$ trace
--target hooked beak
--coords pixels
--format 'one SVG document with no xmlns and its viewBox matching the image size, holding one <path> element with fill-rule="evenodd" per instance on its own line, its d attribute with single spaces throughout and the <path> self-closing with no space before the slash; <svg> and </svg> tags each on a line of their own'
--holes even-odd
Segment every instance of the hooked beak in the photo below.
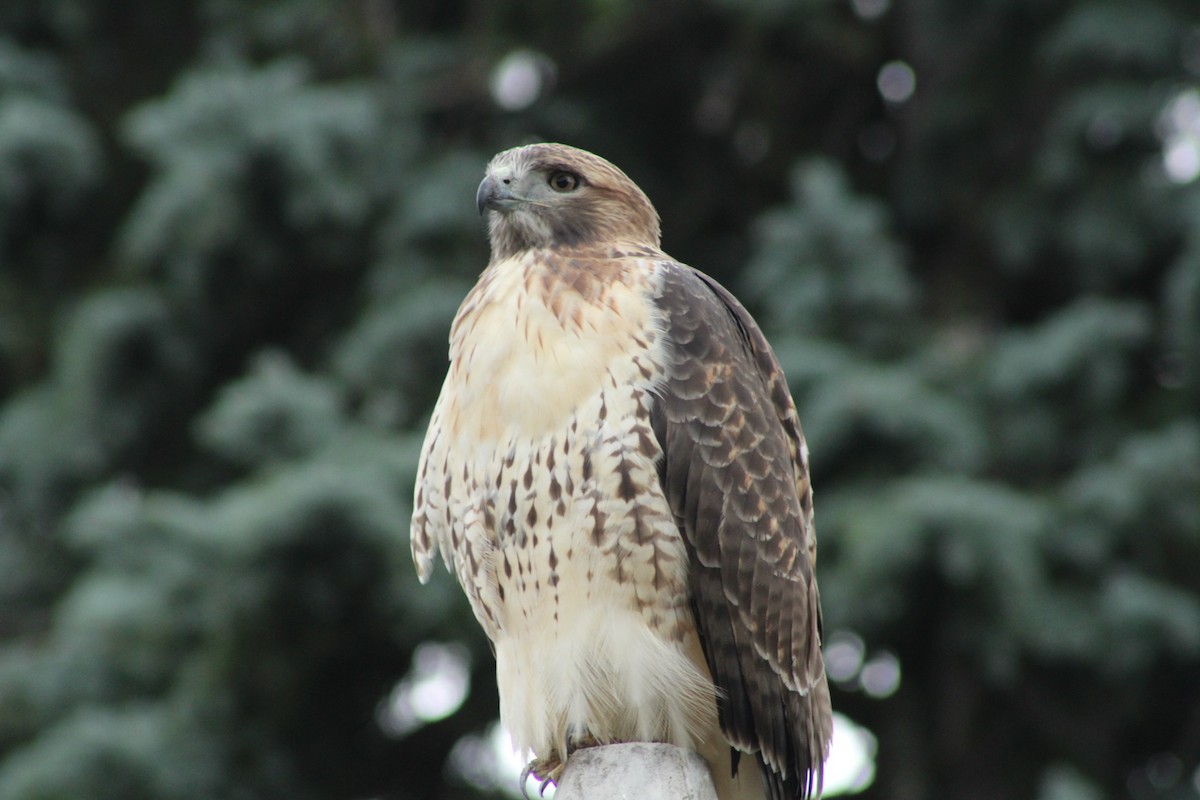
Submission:
<svg viewBox="0 0 1200 800">
<path fill-rule="evenodd" d="M 487 175 L 480 184 L 477 191 L 476 199 L 477 209 L 481 216 L 488 209 L 503 211 L 509 209 L 518 199 L 512 192 L 509 186 L 491 175 Z"/>
</svg>

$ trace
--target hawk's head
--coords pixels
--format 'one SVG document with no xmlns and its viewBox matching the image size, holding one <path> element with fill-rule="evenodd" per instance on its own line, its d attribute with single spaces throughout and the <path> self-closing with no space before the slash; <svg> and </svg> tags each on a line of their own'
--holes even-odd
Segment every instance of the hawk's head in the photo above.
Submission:
<svg viewBox="0 0 1200 800">
<path fill-rule="evenodd" d="M 489 231 L 494 261 L 534 248 L 584 246 L 591 242 L 623 242 L 658 247 L 660 238 L 659 217 L 646 195 L 618 167 L 591 153 L 561 144 L 535 144 L 502 151 L 491 160 L 476 195 L 479 212 L 489 211 Z"/>
</svg>

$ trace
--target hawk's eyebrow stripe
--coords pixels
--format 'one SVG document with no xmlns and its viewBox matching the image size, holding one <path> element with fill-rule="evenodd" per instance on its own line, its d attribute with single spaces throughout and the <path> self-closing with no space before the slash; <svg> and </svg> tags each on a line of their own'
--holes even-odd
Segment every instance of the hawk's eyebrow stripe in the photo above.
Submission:
<svg viewBox="0 0 1200 800">
<path fill-rule="evenodd" d="M 578 170 L 576 166 L 560 162 L 532 162 L 531 167 L 536 170 L 552 172 L 566 172 L 576 176 L 582 183 L 587 183 L 586 179 Z"/>
</svg>

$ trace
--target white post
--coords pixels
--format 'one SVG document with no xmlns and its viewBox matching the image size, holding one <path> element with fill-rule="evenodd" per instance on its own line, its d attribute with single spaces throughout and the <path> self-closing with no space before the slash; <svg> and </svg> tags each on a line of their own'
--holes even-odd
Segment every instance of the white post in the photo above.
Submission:
<svg viewBox="0 0 1200 800">
<path fill-rule="evenodd" d="M 673 745 L 656 743 L 631 742 L 584 748 L 572 753 L 555 792 L 555 800 L 716 800 L 716 794 L 707 764 L 697 753 Z"/>
</svg>

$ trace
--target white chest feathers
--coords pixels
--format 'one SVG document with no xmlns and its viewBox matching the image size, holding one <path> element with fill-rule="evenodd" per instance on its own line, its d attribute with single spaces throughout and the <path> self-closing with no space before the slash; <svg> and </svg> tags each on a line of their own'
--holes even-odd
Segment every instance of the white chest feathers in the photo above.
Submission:
<svg viewBox="0 0 1200 800">
<path fill-rule="evenodd" d="M 518 746 L 546 758 L 565 758 L 572 742 L 586 737 L 601 741 L 658 740 L 696 747 L 716 730 L 715 695 L 695 633 L 687 587 L 687 556 L 671 510 L 657 483 L 656 463 L 662 454 L 648 417 L 666 359 L 662 322 L 653 300 L 658 276 L 653 259 L 567 257 L 530 253 L 491 266 L 463 303 L 451 332 L 451 365 L 423 456 L 414 515 L 414 552 L 422 576 L 430 571 L 433 540 L 453 564 L 479 620 L 495 644 L 502 717 Z"/>
<path fill-rule="evenodd" d="M 648 375 L 640 375 L 632 357 L 649 347 L 657 325 L 649 295 L 648 276 L 631 274 L 618 261 L 560 259 L 555 270 L 533 254 L 494 264 L 464 302 L 451 332 L 451 381 L 455 407 L 446 410 L 454 438 L 479 442 L 537 438 L 564 427 L 573 411 L 608 381 L 622 383 L 647 382 Z"/>
</svg>

